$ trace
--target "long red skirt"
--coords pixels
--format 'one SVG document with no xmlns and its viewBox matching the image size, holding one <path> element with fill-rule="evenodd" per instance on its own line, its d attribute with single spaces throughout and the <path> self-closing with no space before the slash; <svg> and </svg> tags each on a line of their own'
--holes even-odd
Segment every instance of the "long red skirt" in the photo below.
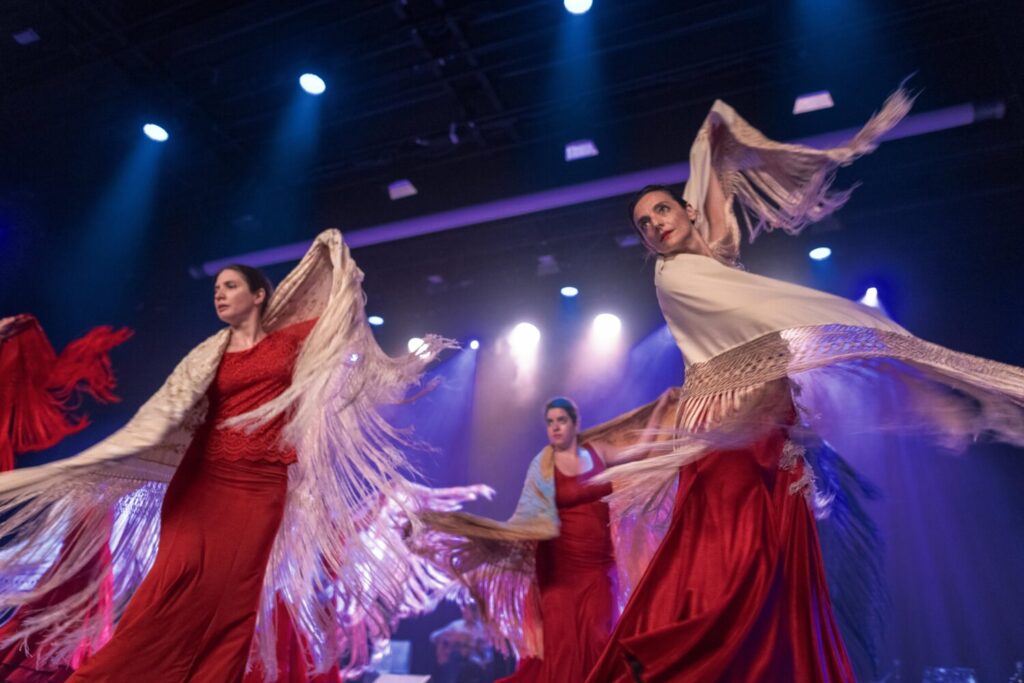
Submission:
<svg viewBox="0 0 1024 683">
<path fill-rule="evenodd" d="M 159 550 L 153 566 L 129 604 L 110 642 L 73 675 L 70 681 L 231 683 L 242 681 L 254 631 L 263 580 L 272 545 L 283 515 L 287 483 L 287 466 L 282 463 L 241 460 L 206 459 L 200 447 L 192 447 L 168 487 L 162 510 Z"/>
<path fill-rule="evenodd" d="M 342 679 L 339 669 L 335 666 L 325 673 L 312 675 L 308 673 L 309 660 L 305 641 L 295 628 L 290 616 L 279 597 L 275 613 L 276 651 L 278 672 L 276 677 L 272 679 L 267 678 L 258 657 L 252 669 L 244 676 L 244 683 L 341 683 Z"/>
<path fill-rule="evenodd" d="M 543 628 L 543 658 L 524 658 L 514 674 L 497 683 L 582 683 L 605 647 L 613 624 L 616 610 L 615 556 L 610 534 L 608 505 L 600 500 L 611 492 L 610 485 L 590 486 L 586 482 L 605 468 L 592 450 L 595 467 L 583 476 L 567 476 L 555 469 L 556 499 L 560 521 L 560 536 L 539 543 L 536 555 L 536 571 Z"/>
<path fill-rule="evenodd" d="M 789 470 L 778 469 L 786 434 L 780 431 L 747 449 L 718 452 L 682 469 L 670 528 L 623 613 L 599 662 L 587 680 L 592 683 L 639 681 L 646 683 L 709 682 L 809 683 L 855 680 L 832 613 L 814 520 L 805 497 L 789 490 L 803 475 L 802 463 Z"/>
</svg>

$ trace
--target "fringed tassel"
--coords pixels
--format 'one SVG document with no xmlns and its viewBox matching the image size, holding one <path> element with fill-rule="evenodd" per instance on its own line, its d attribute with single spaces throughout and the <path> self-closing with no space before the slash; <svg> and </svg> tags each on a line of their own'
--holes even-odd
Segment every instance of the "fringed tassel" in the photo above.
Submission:
<svg viewBox="0 0 1024 683">
<path fill-rule="evenodd" d="M 604 499 L 621 515 L 648 516 L 663 508 L 680 469 L 716 451 L 746 447 L 774 430 L 787 428 L 791 422 L 793 410 L 789 383 L 784 379 L 709 395 L 682 399 L 679 404 L 674 427 L 663 427 L 640 430 L 633 434 L 634 445 L 622 450 L 625 458 L 636 457 L 640 459 L 610 468 L 593 479 L 595 483 L 611 482 L 614 492 Z"/>
<path fill-rule="evenodd" d="M 525 529 L 517 533 L 518 539 L 498 538 L 495 529 L 473 524 L 471 515 L 432 514 L 424 516 L 425 530 L 413 537 L 412 545 L 417 552 L 448 573 L 460 585 L 459 600 L 476 602 L 480 609 L 481 619 L 494 643 L 507 654 L 506 643 L 510 644 L 520 657 L 543 657 L 543 640 L 538 597 L 535 584 L 535 559 L 537 542 L 551 536 L 549 531 L 535 530 L 533 539 Z M 466 522 L 479 529 L 482 535 L 467 535 Z M 458 531 L 453 534 L 439 530 L 445 528 Z"/>
<path fill-rule="evenodd" d="M 9 540 L 0 554 L 4 571 L 0 593 L 3 609 L 19 609 L 17 627 L 5 632 L 0 648 L 17 643 L 34 648 L 38 662 L 66 664 L 85 647 L 95 651 L 111 633 L 112 620 L 116 620 L 151 563 L 159 531 L 159 514 L 164 485 L 110 478 L 95 474 L 74 480 L 57 481 L 45 492 L 34 491 L 30 495 L 10 496 L 0 503 L 0 535 Z M 34 609 L 45 603 L 45 609 Z"/>
<path fill-rule="evenodd" d="M 112 349 L 128 340 L 133 334 L 132 330 L 125 328 L 115 330 L 107 325 L 93 329 L 84 336 L 69 343 L 59 357 L 48 378 L 47 387 L 62 404 L 72 407 L 78 395 L 85 394 L 100 402 L 109 403 L 120 401 L 113 392 L 116 382 L 109 355 Z"/>
<path fill-rule="evenodd" d="M 225 422 L 226 426 L 251 429 L 284 413 L 292 414 L 283 439 L 298 452 L 298 463 L 290 468 L 289 497 L 281 530 L 273 548 L 263 598 L 272 601 L 278 592 L 288 599 L 293 620 L 312 649 L 314 670 L 323 672 L 346 654 L 353 669 L 363 665 L 364 651 L 343 652 L 337 636 L 355 620 L 363 620 L 369 633 L 388 634 L 394 615 L 400 613 L 407 598 L 406 576 L 415 575 L 417 560 L 397 534 L 366 535 L 359 527 L 360 509 L 379 496 L 396 504 L 412 529 L 419 526 L 415 489 L 408 479 L 413 470 L 404 452 L 418 446 L 408 434 L 389 425 L 378 408 L 403 400 L 419 382 L 427 364 L 453 342 L 429 335 L 419 351 L 397 358 L 388 357 L 377 344 L 365 317 L 362 276 L 337 230 L 322 232 L 301 264 L 280 286 L 265 320 L 268 328 L 296 321 L 296 316 L 318 319 L 299 354 L 290 388 L 274 400 L 249 413 Z M 261 660 L 265 672 L 275 672 L 272 624 L 261 623 Z M 344 604 L 322 598 L 343 590 Z"/>
<path fill-rule="evenodd" d="M 808 458 L 817 474 L 818 503 L 816 511 L 820 543 L 834 612 L 851 658 L 858 664 L 857 669 L 878 677 L 879 650 L 890 599 L 886 589 L 884 562 L 885 545 L 880 530 L 865 508 L 865 502 L 881 498 L 880 491 L 860 475 L 834 451 L 822 442 L 808 450 Z"/>
<path fill-rule="evenodd" d="M 781 143 L 770 140 L 723 103 L 717 102 L 712 110 L 712 118 L 722 130 L 716 130 L 712 163 L 722 179 L 724 189 L 738 199 L 742 209 L 740 219 L 746 226 L 752 243 L 761 233 L 779 229 L 791 235 L 799 234 L 808 224 L 821 220 L 843 206 L 853 190 L 831 191 L 837 169 L 876 149 L 881 137 L 903 119 L 912 107 L 914 96 L 902 87 L 888 97 L 883 106 L 849 142 L 842 146 L 821 150 L 801 145 Z"/>
<path fill-rule="evenodd" d="M 80 393 L 88 394 L 104 403 L 118 400 L 112 391 L 116 385 L 110 363 L 109 350 L 132 336 L 127 328 L 116 332 L 107 327 L 96 328 L 80 339 L 72 342 L 58 359 L 37 320 L 27 314 L 3 320 L 0 351 L 0 439 L 6 445 L 0 445 L 0 470 L 13 469 L 13 455 L 48 448 L 89 425 L 86 416 L 73 417 L 70 412 L 79 406 Z"/>
</svg>

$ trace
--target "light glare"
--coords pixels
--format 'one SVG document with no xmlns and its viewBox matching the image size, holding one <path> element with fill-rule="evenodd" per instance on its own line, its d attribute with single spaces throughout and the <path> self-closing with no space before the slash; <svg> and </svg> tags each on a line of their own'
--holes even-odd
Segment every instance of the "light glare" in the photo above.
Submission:
<svg viewBox="0 0 1024 683">
<path fill-rule="evenodd" d="M 384 324 L 384 320 L 381 316 L 375 315 L 370 315 L 367 320 L 370 325 L 375 326 L 380 326 Z"/>
<path fill-rule="evenodd" d="M 508 340 L 513 352 L 527 352 L 535 348 L 538 344 L 541 338 L 541 334 L 538 328 L 532 324 L 527 322 L 521 322 L 515 326 L 509 335 Z"/>
<path fill-rule="evenodd" d="M 600 339 L 611 339 L 617 337 L 621 331 L 622 325 L 621 320 L 613 314 L 607 313 L 601 313 L 595 317 L 592 323 L 592 332 Z"/>
<path fill-rule="evenodd" d="M 564 0 L 564 6 L 566 10 L 573 14 L 579 15 L 587 12 L 592 6 L 592 0 Z"/>
<path fill-rule="evenodd" d="M 871 307 L 880 308 L 880 303 L 878 295 L 878 291 L 876 287 L 869 287 L 861 299 L 860 298 L 860 303 Z"/>
<path fill-rule="evenodd" d="M 475 339 L 474 339 L 469 342 L 469 347 L 471 350 L 475 350 L 479 349 L 480 345 L 479 341 Z"/>
<path fill-rule="evenodd" d="M 830 247 L 818 247 L 813 249 L 809 252 L 809 256 L 812 260 L 821 261 L 828 259 L 832 253 Z"/>
<path fill-rule="evenodd" d="M 169 139 L 169 135 L 166 130 L 157 124 L 148 123 L 143 126 L 144 134 L 151 139 L 158 142 L 164 142 Z"/>
<path fill-rule="evenodd" d="M 304 91 L 312 95 L 321 95 L 326 89 L 326 85 L 322 78 L 313 73 L 306 73 L 300 76 L 299 82 Z"/>
<path fill-rule="evenodd" d="M 561 288 L 560 292 L 563 297 L 570 298 L 576 297 L 579 293 L 578 288 L 573 286 L 565 286 Z"/>
</svg>

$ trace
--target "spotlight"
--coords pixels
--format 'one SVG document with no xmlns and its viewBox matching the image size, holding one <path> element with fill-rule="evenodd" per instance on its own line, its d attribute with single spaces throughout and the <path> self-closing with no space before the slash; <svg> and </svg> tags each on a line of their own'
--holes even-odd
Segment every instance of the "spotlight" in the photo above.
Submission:
<svg viewBox="0 0 1024 683">
<path fill-rule="evenodd" d="M 538 344 L 541 338 L 541 334 L 538 328 L 532 324 L 527 322 L 521 322 L 515 326 L 509 335 L 508 340 L 514 353 L 523 352 L 527 352 L 535 348 Z"/>
<path fill-rule="evenodd" d="M 829 91 L 825 90 L 798 96 L 794 101 L 793 114 L 796 115 L 834 107 L 834 101 Z"/>
<path fill-rule="evenodd" d="M 384 324 L 384 320 L 381 316 L 375 315 L 370 315 L 367 320 L 370 325 L 375 326 L 380 326 Z"/>
<path fill-rule="evenodd" d="M 474 339 L 469 342 L 469 347 L 471 350 L 475 350 L 479 349 L 480 346 L 480 342 L 476 339 Z"/>
<path fill-rule="evenodd" d="M 592 0 L 564 0 L 564 6 L 566 10 L 573 14 L 579 15 L 585 13 L 591 8 L 593 3 Z"/>
<path fill-rule="evenodd" d="M 425 358 L 431 355 L 431 349 L 428 347 L 423 339 L 418 337 L 414 337 L 409 339 L 407 346 L 409 352 L 414 354 L 419 357 Z"/>
<path fill-rule="evenodd" d="M 305 73 L 299 77 L 299 82 L 304 91 L 312 95 L 321 95 L 326 89 L 326 85 L 322 78 L 313 73 Z"/>
<path fill-rule="evenodd" d="M 563 297 L 570 298 L 576 297 L 579 293 L 578 287 L 570 286 L 565 286 L 561 288 L 560 292 Z"/>
<path fill-rule="evenodd" d="M 818 261 L 822 261 L 827 259 L 831 256 L 832 252 L 829 247 L 819 247 L 812 249 L 809 253 L 809 257 L 813 260 Z"/>
<path fill-rule="evenodd" d="M 564 148 L 564 157 L 566 162 L 574 161 L 586 158 L 594 157 L 599 155 L 599 151 L 594 142 L 589 139 L 582 139 L 567 143 Z"/>
<path fill-rule="evenodd" d="M 876 287 L 869 287 L 863 296 L 859 301 L 863 304 L 871 307 L 880 308 L 880 303 L 878 295 L 878 291 Z"/>
<path fill-rule="evenodd" d="M 622 325 L 621 320 L 615 315 L 608 313 L 603 313 L 596 316 L 592 323 L 592 332 L 600 339 L 609 339 L 615 337 L 620 333 Z"/>
<path fill-rule="evenodd" d="M 418 191 L 414 184 L 408 179 L 402 179 L 393 182 L 388 185 L 389 196 L 391 200 L 396 200 L 418 194 Z"/>
<path fill-rule="evenodd" d="M 169 139 L 169 135 L 167 131 L 159 125 L 151 123 L 147 123 L 143 127 L 144 134 L 151 139 L 158 142 L 163 142 Z"/>
</svg>

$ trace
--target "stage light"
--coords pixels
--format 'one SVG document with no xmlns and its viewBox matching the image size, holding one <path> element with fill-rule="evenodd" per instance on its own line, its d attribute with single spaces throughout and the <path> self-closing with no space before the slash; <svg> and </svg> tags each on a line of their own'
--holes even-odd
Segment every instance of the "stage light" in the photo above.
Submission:
<svg viewBox="0 0 1024 683">
<path fill-rule="evenodd" d="M 408 351 L 422 358 L 430 355 L 431 351 L 422 338 L 414 337 L 409 339 L 407 345 Z"/>
<path fill-rule="evenodd" d="M 25 29 L 14 33 L 13 32 L 12 36 L 16 43 L 22 46 L 26 46 L 37 42 L 41 39 L 39 35 L 33 28 L 29 27 Z"/>
<path fill-rule="evenodd" d="M 509 335 L 508 340 L 513 353 L 519 353 L 528 352 L 536 348 L 539 343 L 541 336 L 539 329 L 531 323 L 525 322 L 521 322 L 515 326 Z"/>
<path fill-rule="evenodd" d="M 595 317 L 592 323 L 592 331 L 598 339 L 611 339 L 617 337 L 621 330 L 622 324 L 620 319 L 615 315 L 608 313 L 601 313 Z"/>
<path fill-rule="evenodd" d="M 159 125 L 151 123 L 147 123 L 143 127 L 144 134 L 151 139 L 158 142 L 163 142 L 169 139 L 169 135 L 167 131 Z"/>
<path fill-rule="evenodd" d="M 418 191 L 414 184 L 409 179 L 402 179 L 393 182 L 388 185 L 389 196 L 392 201 L 416 195 Z"/>
<path fill-rule="evenodd" d="M 829 247 L 819 247 L 812 249 L 809 253 L 809 257 L 813 260 L 818 261 L 822 261 L 827 259 L 831 256 L 832 252 Z"/>
<path fill-rule="evenodd" d="M 565 286 L 561 288 L 560 292 L 563 297 L 570 298 L 576 297 L 579 293 L 579 289 L 573 286 Z"/>
<path fill-rule="evenodd" d="M 593 3 L 592 0 L 564 0 L 564 6 L 566 10 L 573 14 L 579 15 L 585 13 L 591 9 Z"/>
<path fill-rule="evenodd" d="M 370 325 L 375 326 L 380 326 L 384 324 L 384 320 L 381 316 L 375 315 L 370 315 L 367 320 Z"/>
<path fill-rule="evenodd" d="M 479 349 L 480 346 L 480 342 L 476 339 L 474 339 L 469 342 L 469 347 L 471 350 L 475 350 Z"/>
<path fill-rule="evenodd" d="M 796 115 L 834 107 L 834 103 L 831 94 L 826 90 L 801 95 L 794 100 L 793 114 Z"/>
<path fill-rule="evenodd" d="M 589 139 L 582 139 L 567 143 L 564 148 L 564 158 L 566 162 L 570 162 L 586 158 L 594 157 L 599 155 L 599 151 L 594 142 Z"/>
<path fill-rule="evenodd" d="M 863 296 L 859 301 L 863 304 L 871 307 L 880 308 L 880 301 L 878 295 L 878 291 L 876 287 L 869 287 Z"/>
<path fill-rule="evenodd" d="M 306 73 L 300 76 L 299 82 L 304 91 L 312 95 L 321 95 L 326 89 L 326 85 L 322 78 L 313 73 Z"/>
</svg>

